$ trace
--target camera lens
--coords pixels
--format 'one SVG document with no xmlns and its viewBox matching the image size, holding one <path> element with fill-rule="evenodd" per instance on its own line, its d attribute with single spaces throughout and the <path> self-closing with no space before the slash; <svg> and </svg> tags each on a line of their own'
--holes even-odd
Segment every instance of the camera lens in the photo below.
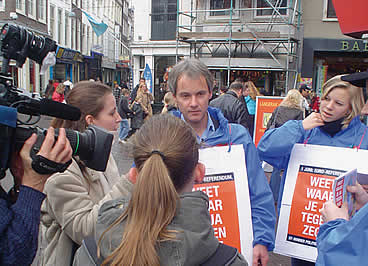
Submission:
<svg viewBox="0 0 368 266">
<path fill-rule="evenodd" d="M 30 31 L 22 27 L 10 24 L 6 24 L 2 27 L 0 40 L 1 44 L 1 51 L 4 57 L 8 59 L 12 59 L 16 60 L 18 66 L 22 66 L 27 58 L 28 57 L 36 62 L 41 65 L 43 60 L 48 53 L 52 51 L 56 51 L 57 47 L 56 42 L 49 38 L 46 38 L 42 36 L 36 35 Z"/>
</svg>

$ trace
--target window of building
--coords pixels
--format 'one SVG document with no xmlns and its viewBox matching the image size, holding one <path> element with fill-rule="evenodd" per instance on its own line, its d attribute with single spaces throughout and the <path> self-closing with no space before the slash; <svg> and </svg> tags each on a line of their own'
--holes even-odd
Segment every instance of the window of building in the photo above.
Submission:
<svg viewBox="0 0 368 266">
<path fill-rule="evenodd" d="M 76 24 L 77 30 L 77 45 L 76 50 L 81 51 L 81 24 L 79 20 L 78 19 Z"/>
<path fill-rule="evenodd" d="M 95 13 L 96 4 L 95 1 L 90 2 L 92 3 L 92 11 L 91 9 L 92 13 Z"/>
<path fill-rule="evenodd" d="M 5 0 L 0 0 L 0 10 L 3 11 L 5 10 Z"/>
<path fill-rule="evenodd" d="M 91 32 L 90 32 L 91 30 L 89 26 L 87 24 L 86 29 L 86 36 L 87 34 L 86 41 L 87 39 L 86 46 L 86 55 L 88 55 L 91 48 Z"/>
<path fill-rule="evenodd" d="M 267 0 L 269 1 L 261 0 L 255 0 L 255 7 L 257 8 L 261 8 L 263 9 L 256 10 L 256 16 L 270 16 L 275 15 L 277 16 L 278 14 L 273 7 L 275 7 L 281 15 L 287 15 L 287 11 L 288 12 L 286 8 L 287 6 L 287 0 Z M 272 6 L 269 4 L 270 2 L 272 5 Z"/>
<path fill-rule="evenodd" d="M 49 30 L 49 34 L 51 35 L 52 39 L 55 35 L 54 36 L 55 30 L 55 6 L 51 5 L 50 6 L 50 16 L 49 14 L 50 19 Z"/>
<path fill-rule="evenodd" d="M 38 3 L 38 19 L 42 22 L 46 22 L 46 0 L 39 0 Z"/>
<path fill-rule="evenodd" d="M 65 11 L 65 25 L 64 30 L 65 42 L 65 46 L 68 47 L 69 47 L 70 43 L 69 40 L 69 34 L 70 36 L 69 31 L 70 33 L 69 24 L 69 20 L 71 19 L 69 15 L 69 12 L 67 11 Z"/>
<path fill-rule="evenodd" d="M 174 40 L 176 37 L 176 28 L 177 6 L 177 0 L 152 0 L 151 28 L 151 40 Z M 129 34 L 128 33 L 123 34 Z"/>
<path fill-rule="evenodd" d="M 36 18 L 36 5 L 35 1 L 37 0 L 28 0 L 28 16 L 32 18 Z"/>
<path fill-rule="evenodd" d="M 94 32 L 92 28 L 90 28 L 91 38 L 91 48 L 96 44 L 96 40 Z"/>
<path fill-rule="evenodd" d="M 211 10 L 215 10 L 217 11 L 212 11 L 210 12 L 210 16 L 229 16 L 230 14 L 230 8 L 236 8 L 236 1 L 234 0 L 209 0 L 209 9 Z"/>
<path fill-rule="evenodd" d="M 324 20 L 337 21 L 337 18 L 335 10 L 333 5 L 333 1 L 331 0 L 324 0 L 324 13 L 323 11 L 324 16 L 323 18 Z"/>
<path fill-rule="evenodd" d="M 23 14 L 25 13 L 25 1 L 27 0 L 16 0 L 16 11 Z"/>
<path fill-rule="evenodd" d="M 81 52 L 84 54 L 86 54 L 87 48 L 86 44 L 87 44 L 86 26 L 85 24 L 82 24 L 82 37 L 81 44 L 82 42 Z"/>
<path fill-rule="evenodd" d="M 145 57 L 144 56 L 140 56 L 139 59 L 139 63 L 140 69 L 144 69 L 145 67 Z"/>
<path fill-rule="evenodd" d="M 74 18 L 71 22 L 72 29 L 71 30 L 71 48 L 74 49 L 75 49 L 76 45 L 75 41 L 76 31 L 76 21 Z"/>
<path fill-rule="evenodd" d="M 62 37 L 62 9 L 58 9 L 58 17 L 57 15 L 58 21 L 57 19 L 58 30 L 57 35 L 58 33 L 58 42 L 59 44 L 63 44 Z"/>
</svg>

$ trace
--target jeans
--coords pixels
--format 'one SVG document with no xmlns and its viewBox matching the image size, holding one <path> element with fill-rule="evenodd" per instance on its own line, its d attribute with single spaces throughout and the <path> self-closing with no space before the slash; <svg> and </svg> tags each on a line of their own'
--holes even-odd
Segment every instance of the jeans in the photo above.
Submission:
<svg viewBox="0 0 368 266">
<path fill-rule="evenodd" d="M 120 123 L 119 134 L 119 138 L 120 140 L 124 140 L 127 136 L 130 128 L 129 124 L 128 119 L 122 119 L 122 121 Z"/>
</svg>

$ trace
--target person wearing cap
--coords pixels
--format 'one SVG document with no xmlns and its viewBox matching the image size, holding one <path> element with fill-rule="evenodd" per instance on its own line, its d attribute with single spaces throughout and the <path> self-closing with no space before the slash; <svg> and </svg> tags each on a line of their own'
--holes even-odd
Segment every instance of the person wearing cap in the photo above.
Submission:
<svg viewBox="0 0 368 266">
<path fill-rule="evenodd" d="M 290 120 L 278 128 L 268 130 L 261 139 L 257 147 L 260 158 L 278 169 L 288 169 L 288 165 L 290 157 L 294 144 L 301 143 L 349 148 L 368 149 L 368 139 L 367 128 L 360 120 L 361 111 L 364 105 L 362 90 L 361 88 L 341 79 L 341 75 L 332 78 L 325 83 L 322 88 L 323 94 L 321 98 L 320 113 L 312 113 L 302 121 Z M 278 202 L 278 208 L 280 208 L 287 171 L 285 171 L 280 186 Z M 308 262 L 292 258 L 292 265 L 315 265 L 312 263 Z"/>
<path fill-rule="evenodd" d="M 309 92 L 312 90 L 305 84 L 301 84 L 299 91 L 302 95 L 304 99 L 303 102 L 303 107 L 305 111 L 305 115 L 307 116 L 310 112 L 310 106 L 308 100 L 309 96 Z"/>
</svg>

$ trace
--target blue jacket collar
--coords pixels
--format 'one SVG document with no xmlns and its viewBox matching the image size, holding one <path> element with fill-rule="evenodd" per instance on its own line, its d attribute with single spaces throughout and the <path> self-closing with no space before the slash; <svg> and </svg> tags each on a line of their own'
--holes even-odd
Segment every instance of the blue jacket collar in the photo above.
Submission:
<svg viewBox="0 0 368 266">
<path fill-rule="evenodd" d="M 224 117 L 220 109 L 214 107 L 208 106 L 208 111 L 214 124 L 216 130 L 215 131 L 212 136 L 208 137 L 211 138 L 217 137 L 221 135 L 227 136 L 226 137 L 226 141 L 228 145 L 231 145 L 231 135 L 229 129 L 229 124 L 228 120 Z M 174 112 L 172 114 L 180 119 L 181 117 L 181 113 L 179 110 Z"/>
</svg>

